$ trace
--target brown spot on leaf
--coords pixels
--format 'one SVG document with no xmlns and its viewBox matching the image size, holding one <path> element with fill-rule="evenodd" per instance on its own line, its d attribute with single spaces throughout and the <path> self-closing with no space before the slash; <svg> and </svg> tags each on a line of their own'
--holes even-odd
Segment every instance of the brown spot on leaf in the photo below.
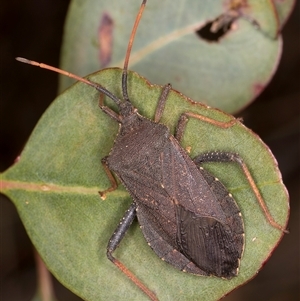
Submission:
<svg viewBox="0 0 300 301">
<path fill-rule="evenodd" d="M 113 20 L 109 14 L 105 12 L 102 16 L 99 27 L 98 31 L 99 51 L 99 59 L 101 68 L 105 67 L 110 63 L 112 54 L 113 36 L 113 29 L 114 25 Z"/>
<path fill-rule="evenodd" d="M 242 8 L 247 6 L 248 4 L 246 0 L 232 0 L 229 2 L 229 6 L 231 10 L 238 10 Z"/>
<path fill-rule="evenodd" d="M 257 83 L 253 85 L 254 89 L 254 94 L 256 98 L 264 89 L 265 87 L 266 86 L 258 83 Z"/>
</svg>

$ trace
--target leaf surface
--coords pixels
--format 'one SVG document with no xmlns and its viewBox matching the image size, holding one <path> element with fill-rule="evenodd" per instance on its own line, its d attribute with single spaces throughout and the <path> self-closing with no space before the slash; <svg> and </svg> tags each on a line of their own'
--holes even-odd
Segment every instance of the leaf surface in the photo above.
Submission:
<svg viewBox="0 0 300 301">
<path fill-rule="evenodd" d="M 1 175 L 1 191 L 13 201 L 32 241 L 48 267 L 61 283 L 85 300 L 148 300 L 141 291 L 126 278 L 106 257 L 106 249 L 107 243 L 124 213 L 131 203 L 131 199 L 123 186 L 119 185 L 117 190 L 108 194 L 105 202 L 99 198 L 98 191 L 107 189 L 110 184 L 101 163 L 101 158 L 108 155 L 118 131 L 118 125 L 98 108 L 99 93 L 90 87 L 78 82 L 67 90 L 56 99 L 42 117 L 21 154 L 19 161 Z M 255 276 L 281 239 L 282 233 L 268 224 L 240 168 L 234 164 L 213 163 L 204 166 L 218 177 L 233 195 L 240 207 L 245 225 L 245 250 L 241 262 L 239 275 L 230 281 L 211 277 L 199 277 L 181 272 L 159 259 L 147 244 L 135 221 L 115 253 L 117 257 L 152 290 L 157 294 L 159 300 L 216 300 Z M 274 219 L 283 226 L 287 223 L 289 211 L 288 197 L 275 161 L 270 151 L 256 135 L 240 123 L 225 130 L 195 119 L 189 119 L 182 143 L 183 147 L 189 150 L 191 157 L 204 152 L 213 150 L 234 151 L 241 155 L 248 166 Z M 190 111 L 205 115 L 220 121 L 227 121 L 234 117 L 191 101 L 180 93 L 172 91 L 168 99 L 161 122 L 165 124 L 174 132 L 180 113 Z M 152 85 L 143 78 L 134 73 L 130 73 L 128 90 L 130 98 L 141 114 L 152 119 L 161 90 L 160 86 Z M 108 69 L 88 77 L 101 84 L 116 95 L 121 95 L 121 74 L 120 69 Z M 112 102 L 105 100 L 109 107 Z"/>
<path fill-rule="evenodd" d="M 207 24 L 230 11 L 230 1 L 181 1 L 166 1 L 152 0 L 148 2 L 138 29 L 130 61 L 129 68 L 144 76 L 152 82 L 158 84 L 163 85 L 169 82 L 178 90 L 195 100 L 231 113 L 236 112 L 245 106 L 261 93 L 270 80 L 276 69 L 281 55 L 282 41 L 279 32 L 293 5 L 293 1 L 275 1 L 277 6 L 271 1 L 251 1 L 244 7 L 235 10 L 240 16 L 235 19 L 228 33 L 217 41 L 209 41 L 196 33 Z M 65 31 L 61 59 L 61 68 L 83 76 L 96 71 L 105 67 L 122 67 L 129 38 L 135 17 L 141 1 L 82 0 L 72 0 L 65 26 Z M 61 76 L 60 83 L 60 92 L 69 86 L 72 80 Z"/>
</svg>

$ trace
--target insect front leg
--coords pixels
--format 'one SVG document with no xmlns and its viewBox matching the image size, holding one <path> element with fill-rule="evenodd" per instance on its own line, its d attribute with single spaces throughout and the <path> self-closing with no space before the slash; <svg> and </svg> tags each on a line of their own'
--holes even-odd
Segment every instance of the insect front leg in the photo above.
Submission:
<svg viewBox="0 0 300 301">
<path fill-rule="evenodd" d="M 105 96 L 102 92 L 99 97 L 99 100 L 98 105 L 103 112 L 105 113 L 113 119 L 117 121 L 118 122 L 122 121 L 121 120 L 119 115 L 111 109 L 109 107 L 105 106 L 104 102 L 104 98 Z"/>
<path fill-rule="evenodd" d="M 172 87 L 171 84 L 168 84 L 163 87 L 162 92 L 159 99 L 158 104 L 156 108 L 155 114 L 154 121 L 158 123 L 160 120 L 164 110 L 166 101 L 169 93 Z"/>
<path fill-rule="evenodd" d="M 106 194 L 115 190 L 116 188 L 117 190 L 118 185 L 116 180 L 112 173 L 108 167 L 106 161 L 107 157 L 103 157 L 105 158 L 102 158 L 101 162 L 108 177 L 110 181 L 111 185 L 109 188 L 103 191 L 99 191 L 100 196 L 104 201 L 106 197 Z"/>
<path fill-rule="evenodd" d="M 239 154 L 231 152 L 213 151 L 209 152 L 196 156 L 193 160 L 197 166 L 207 162 L 233 162 L 238 163 L 241 167 L 250 186 L 255 195 L 258 202 L 266 218 L 271 225 L 276 228 L 283 232 L 288 233 L 289 232 L 285 229 L 274 220 L 255 182 L 247 166 L 242 159 Z"/>
<path fill-rule="evenodd" d="M 133 221 L 136 216 L 136 207 L 137 207 L 135 202 L 133 202 L 121 220 L 118 226 L 111 237 L 108 244 L 107 249 L 107 256 L 110 261 L 115 265 L 132 281 L 153 301 L 158 301 L 156 295 L 137 278 L 127 267 L 112 255 L 112 254 L 116 249 L 119 245 L 121 241 L 131 225 Z"/>
</svg>

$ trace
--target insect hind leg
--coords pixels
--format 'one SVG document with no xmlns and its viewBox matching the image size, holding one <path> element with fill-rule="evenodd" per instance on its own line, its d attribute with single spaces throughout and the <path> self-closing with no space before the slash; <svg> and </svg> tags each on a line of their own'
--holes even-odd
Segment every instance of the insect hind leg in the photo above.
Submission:
<svg viewBox="0 0 300 301">
<path fill-rule="evenodd" d="M 158 300 L 155 294 L 136 277 L 126 266 L 113 256 L 113 253 L 119 245 L 131 225 L 133 221 L 136 216 L 136 204 L 133 202 L 121 220 L 118 226 L 111 237 L 107 246 L 107 256 L 110 261 L 116 266 L 136 285 L 153 301 L 158 301 Z"/>
<path fill-rule="evenodd" d="M 289 232 L 276 222 L 269 211 L 269 210 L 256 184 L 248 168 L 239 154 L 231 152 L 213 151 L 214 152 L 209 152 L 196 156 L 193 160 L 196 165 L 200 165 L 207 162 L 234 162 L 239 164 L 258 202 L 268 222 L 274 227 L 285 233 Z"/>
</svg>

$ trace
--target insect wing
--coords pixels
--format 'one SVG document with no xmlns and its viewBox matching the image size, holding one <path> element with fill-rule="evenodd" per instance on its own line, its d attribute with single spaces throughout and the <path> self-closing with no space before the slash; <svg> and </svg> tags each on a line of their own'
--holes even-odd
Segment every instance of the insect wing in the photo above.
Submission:
<svg viewBox="0 0 300 301">
<path fill-rule="evenodd" d="M 241 255 L 236 247 L 235 240 L 235 234 L 231 231 L 229 227 L 212 218 L 208 217 L 198 216 L 179 205 L 177 206 L 178 226 L 178 232 L 177 239 L 180 250 L 188 258 L 208 274 L 229 279 L 237 275 L 238 271 L 240 257 Z"/>
</svg>

